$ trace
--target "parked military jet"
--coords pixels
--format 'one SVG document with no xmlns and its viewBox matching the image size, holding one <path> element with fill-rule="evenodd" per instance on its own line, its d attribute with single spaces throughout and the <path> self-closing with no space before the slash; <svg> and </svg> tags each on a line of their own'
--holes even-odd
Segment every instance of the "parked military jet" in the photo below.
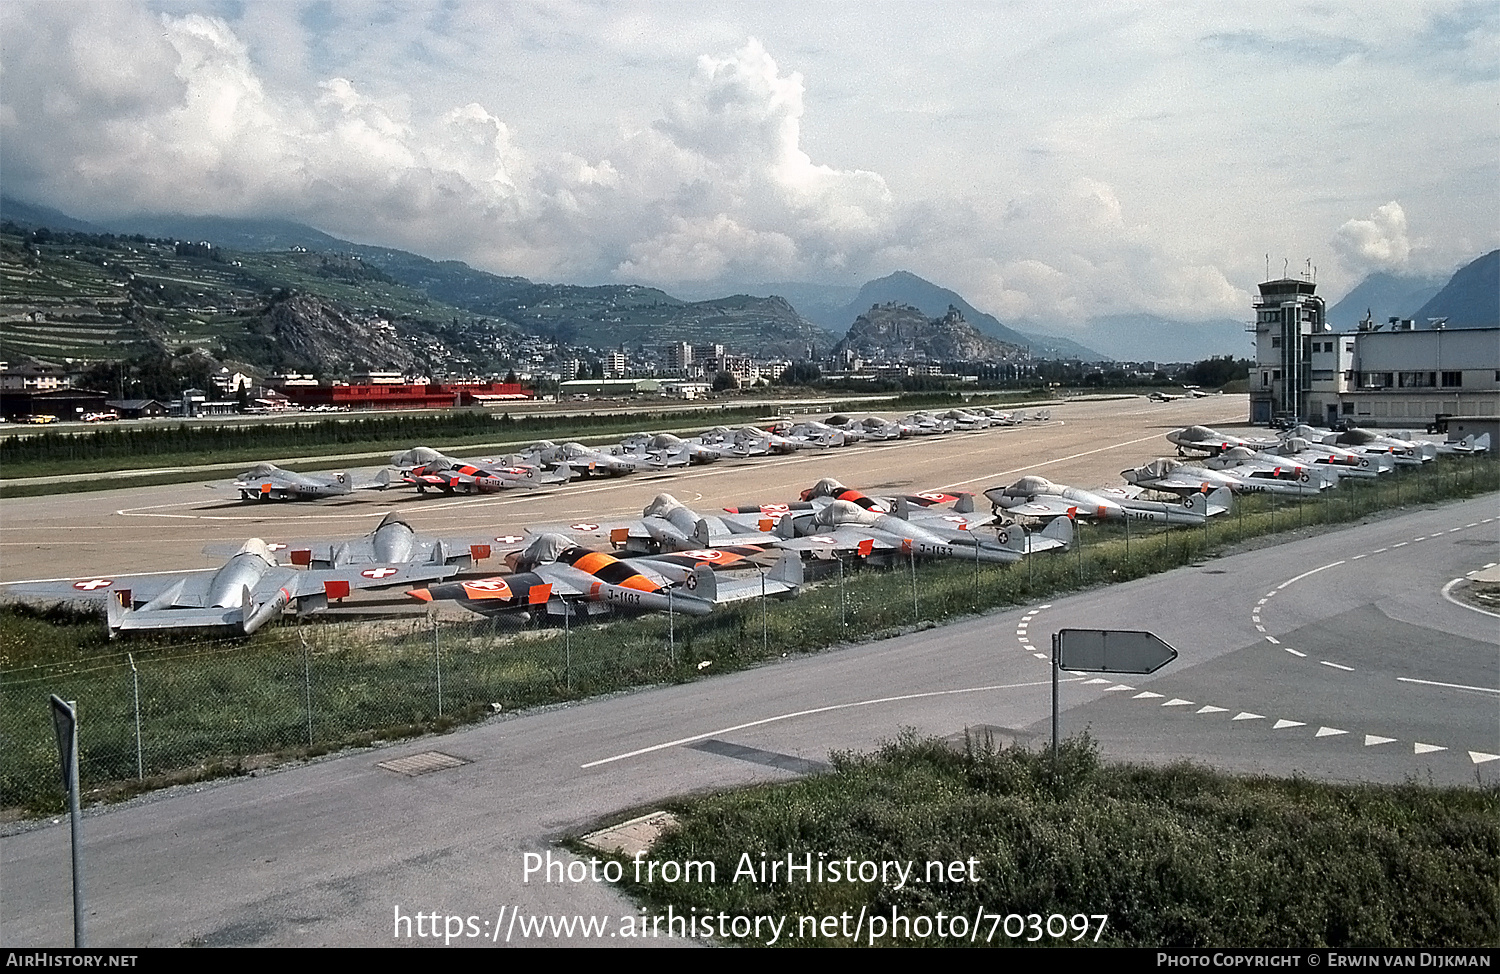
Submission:
<svg viewBox="0 0 1500 974">
<path fill-rule="evenodd" d="M 1233 491 L 1243 492 L 1248 489 L 1242 479 L 1226 473 L 1168 458 L 1160 458 L 1142 466 L 1122 471 L 1121 476 L 1130 484 L 1144 488 L 1182 495 L 1204 492 L 1226 486 Z"/>
<path fill-rule="evenodd" d="M 534 533 L 567 533 L 580 539 L 595 538 L 634 553 L 644 554 L 735 546 L 774 545 L 778 539 L 771 532 L 775 521 L 767 519 L 762 527 L 710 514 L 704 515 L 687 507 L 670 494 L 657 495 L 643 511 L 641 518 L 610 522 L 581 520 L 570 524 L 540 527 Z"/>
<path fill-rule="evenodd" d="M 420 564 L 451 567 L 455 571 L 491 557 L 492 544 L 489 538 L 481 540 L 439 538 L 421 535 L 395 513 L 387 513 L 375 528 L 362 537 L 342 541 L 319 539 L 314 540 L 274 539 L 266 544 L 275 562 L 283 565 L 315 569 L 388 564 Z M 204 548 L 206 554 L 221 556 L 232 553 L 228 547 L 210 544 Z"/>
<path fill-rule="evenodd" d="M 556 468 L 567 464 L 573 471 L 595 476 L 617 476 L 630 473 L 648 465 L 637 460 L 593 449 L 576 442 L 558 444 L 545 440 L 535 442 L 517 457 L 518 465 L 535 465 Z"/>
<path fill-rule="evenodd" d="M 977 534 L 962 529 L 949 531 L 927 524 L 916 524 L 892 515 L 866 510 L 848 500 L 835 500 L 813 513 L 786 513 L 777 524 L 777 534 L 783 538 L 782 547 L 816 553 L 854 552 L 867 557 L 877 552 L 905 557 L 942 557 L 996 563 L 1014 563 L 1026 553 L 1064 546 L 1072 539 L 1071 522 L 1060 520 L 1035 536 L 1018 527 L 1000 528 L 995 542 L 984 541 Z"/>
<path fill-rule="evenodd" d="M 5 586 L 6 595 L 104 602 L 110 636 L 129 630 L 180 628 L 228 628 L 247 636 L 278 616 L 290 604 L 301 615 L 327 608 L 328 600 L 347 597 L 352 590 L 394 586 L 447 577 L 458 569 L 446 564 L 365 564 L 305 570 L 279 565 L 269 546 L 260 539 L 249 539 L 217 570 L 149 575 L 101 577 L 58 583 L 22 583 Z"/>
<path fill-rule="evenodd" d="M 784 558 L 769 572 L 751 579 L 720 580 L 714 567 L 730 567 L 743 561 L 743 557 L 720 549 L 681 552 L 648 558 L 618 559 L 612 555 L 578 546 L 568 537 L 550 533 L 537 536 L 525 548 L 506 557 L 513 574 L 486 579 L 443 583 L 407 593 L 421 600 L 453 600 L 478 613 L 494 616 L 502 613 L 597 614 L 614 609 L 677 612 L 700 616 L 710 614 L 715 604 L 761 595 L 794 595 L 802 580 L 800 559 L 794 555 Z"/>
<path fill-rule="evenodd" d="M 328 475 L 314 474 L 303 474 L 285 470 L 269 462 L 256 465 L 236 478 L 231 485 L 240 491 L 241 499 L 246 501 L 305 500 L 348 495 L 355 490 L 372 489 L 385 489 L 391 482 L 389 471 L 383 471 L 377 479 L 352 481 L 345 472 L 336 472 Z"/>
<path fill-rule="evenodd" d="M 549 472 L 536 465 L 512 465 L 487 459 L 468 461 L 445 456 L 429 448 L 419 447 L 392 457 L 392 465 L 400 470 L 402 482 L 416 487 L 420 494 L 432 489 L 447 494 L 491 493 L 513 488 L 534 488 L 546 485 L 566 483 L 572 479 L 572 470 L 566 463 Z"/>
<path fill-rule="evenodd" d="M 1236 447 L 1247 447 L 1257 450 L 1274 445 L 1277 441 L 1273 439 L 1247 439 L 1223 433 L 1204 426 L 1192 426 L 1170 431 L 1165 435 L 1167 439 L 1178 447 L 1178 455 L 1184 455 L 1184 450 L 1209 455 L 1216 455 Z"/>
<path fill-rule="evenodd" d="M 1043 519 L 1066 517 L 1084 517 L 1093 520 L 1137 520 L 1167 523 L 1201 523 L 1207 517 L 1227 511 L 1231 501 L 1230 492 L 1225 488 L 1189 494 L 1181 504 L 1148 501 L 1138 498 L 1139 488 L 1090 491 L 1053 483 L 1039 476 L 1028 476 L 1005 488 L 992 488 L 984 493 L 1005 514 Z"/>
</svg>

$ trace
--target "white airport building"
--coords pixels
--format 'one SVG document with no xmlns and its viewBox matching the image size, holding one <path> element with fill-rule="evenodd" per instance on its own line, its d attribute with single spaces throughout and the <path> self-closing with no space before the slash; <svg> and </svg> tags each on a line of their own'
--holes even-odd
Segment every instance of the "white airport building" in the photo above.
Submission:
<svg viewBox="0 0 1500 974">
<path fill-rule="evenodd" d="M 1468 417 L 1500 417 L 1500 327 L 1446 328 L 1440 319 L 1420 324 L 1410 319 L 1393 319 L 1385 323 L 1364 322 L 1353 332 L 1333 332 L 1327 321 L 1325 304 L 1310 280 L 1282 279 L 1261 283 L 1255 307 L 1255 365 L 1250 376 L 1250 422 L 1268 424 L 1278 420 L 1298 420 L 1321 426 L 1341 421 L 1360 426 L 1412 428 L 1425 426 L 1441 414 Z"/>
</svg>

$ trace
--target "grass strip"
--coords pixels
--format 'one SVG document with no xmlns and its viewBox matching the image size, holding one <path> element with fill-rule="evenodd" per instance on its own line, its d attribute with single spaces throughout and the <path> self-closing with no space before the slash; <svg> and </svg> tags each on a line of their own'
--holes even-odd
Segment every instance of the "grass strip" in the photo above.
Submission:
<svg viewBox="0 0 1500 974">
<path fill-rule="evenodd" d="M 668 806 L 679 820 L 643 858 L 638 882 L 635 861 L 622 858 L 623 887 L 656 916 L 784 919 L 777 946 L 1128 946 L 1162 948 L 1389 947 L 1492 947 L 1499 941 L 1497 892 L 1500 888 L 1500 790 L 1331 784 L 1233 776 L 1186 764 L 1158 768 L 1103 763 L 1087 736 L 1065 742 L 1055 767 L 1048 754 L 972 741 L 963 749 L 908 734 L 871 755 L 835 754 L 834 771 L 793 782 L 680 800 Z M 746 946 L 769 944 L 772 926 L 715 922 L 713 937 Z M 879 880 L 863 864 L 906 863 L 910 878 L 903 886 L 894 868 Z M 854 882 L 830 879 L 829 864 L 857 876 Z M 772 862 L 782 867 L 778 881 L 761 880 Z M 815 870 L 787 873 L 787 862 Z"/>
</svg>

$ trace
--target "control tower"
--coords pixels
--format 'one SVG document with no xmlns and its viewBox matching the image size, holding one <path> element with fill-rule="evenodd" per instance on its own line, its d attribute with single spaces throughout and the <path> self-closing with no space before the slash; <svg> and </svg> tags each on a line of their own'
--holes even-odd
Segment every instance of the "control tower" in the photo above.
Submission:
<svg viewBox="0 0 1500 974">
<path fill-rule="evenodd" d="M 1254 303 L 1256 318 L 1253 328 L 1256 347 L 1256 366 L 1251 375 L 1250 404 L 1250 422 L 1268 424 L 1276 420 L 1306 420 L 1307 394 L 1311 390 L 1312 372 L 1313 336 L 1329 331 L 1324 300 L 1315 294 L 1315 284 L 1307 280 L 1285 278 L 1260 283 L 1258 299 Z"/>
</svg>

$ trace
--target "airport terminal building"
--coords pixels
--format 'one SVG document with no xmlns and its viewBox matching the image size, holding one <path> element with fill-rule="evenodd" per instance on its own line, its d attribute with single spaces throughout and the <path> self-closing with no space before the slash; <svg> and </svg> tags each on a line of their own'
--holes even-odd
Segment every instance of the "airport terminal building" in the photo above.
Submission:
<svg viewBox="0 0 1500 974">
<path fill-rule="evenodd" d="M 1412 428 L 1425 426 L 1440 414 L 1473 417 L 1500 417 L 1500 322 L 1491 327 L 1447 327 L 1438 319 L 1419 329 L 1412 319 L 1393 319 L 1386 323 L 1363 322 L 1356 331 L 1334 333 L 1326 318 L 1326 306 L 1309 280 L 1283 279 L 1261 283 L 1255 309 L 1256 364 L 1250 375 L 1250 422 L 1263 424 L 1294 419 L 1321 426 L 1341 421 L 1360 426 Z"/>
</svg>

